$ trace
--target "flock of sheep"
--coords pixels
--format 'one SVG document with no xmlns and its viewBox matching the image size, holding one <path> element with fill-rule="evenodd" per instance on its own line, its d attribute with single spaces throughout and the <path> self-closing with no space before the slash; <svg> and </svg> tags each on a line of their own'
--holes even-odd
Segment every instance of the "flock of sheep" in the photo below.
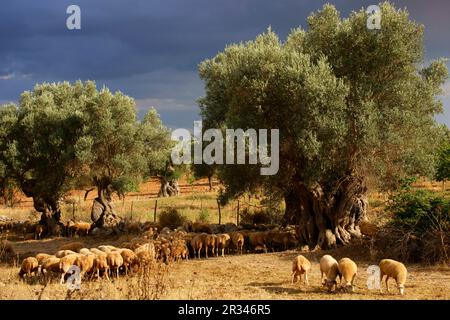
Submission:
<svg viewBox="0 0 450 320">
<path fill-rule="evenodd" d="M 349 258 L 345 257 L 338 261 L 330 255 L 324 255 L 320 260 L 320 268 L 322 285 L 327 287 L 330 293 L 334 287 L 338 291 L 337 282 L 337 276 L 340 280 L 340 290 L 354 292 L 354 283 L 357 273 L 357 264 Z M 382 281 L 385 275 L 386 290 L 389 292 L 389 286 L 388 282 L 389 278 L 395 279 L 399 292 L 402 296 L 404 293 L 404 287 L 407 275 L 407 270 L 403 263 L 390 259 L 382 259 L 379 264 L 380 270 L 380 292 L 382 292 Z M 292 267 L 292 285 L 303 275 L 304 279 L 304 284 L 309 285 L 308 277 L 308 273 L 311 268 L 311 262 L 301 254 L 293 260 Z"/>
<path fill-rule="evenodd" d="M 292 231 L 288 230 L 257 231 L 239 230 L 234 226 L 225 226 L 221 231 L 229 232 L 214 233 L 211 225 L 199 223 L 188 223 L 174 230 L 163 228 L 160 232 L 151 222 L 138 228 L 139 236 L 121 244 L 120 248 L 109 245 L 103 245 L 93 248 L 85 248 L 81 242 L 72 242 L 62 246 L 55 254 L 40 253 L 35 256 L 25 258 L 22 263 L 19 276 L 38 276 L 40 273 L 46 282 L 51 275 L 59 275 L 61 284 L 69 276 L 72 266 L 78 266 L 82 278 L 94 279 L 116 277 L 136 271 L 154 261 L 169 262 L 192 258 L 223 256 L 227 253 L 241 254 L 245 252 L 251 252 L 285 250 L 298 244 Z M 320 268 L 322 285 L 327 287 L 329 291 L 336 290 L 353 291 L 357 268 L 356 264 L 349 258 L 344 258 L 338 261 L 329 255 L 324 255 L 320 261 Z M 392 277 L 396 280 L 399 291 L 403 294 L 407 271 L 402 263 L 389 259 L 385 259 L 380 262 L 381 280 L 386 275 L 386 285 L 389 290 L 387 280 Z M 293 260 L 292 273 L 292 281 L 293 285 L 304 274 L 304 283 L 308 284 L 308 273 L 311 268 L 311 263 L 304 256 L 300 255 Z M 77 223 L 70 226 L 71 235 L 88 235 L 88 224 Z M 337 276 L 340 280 L 340 287 L 337 286 Z"/>
</svg>

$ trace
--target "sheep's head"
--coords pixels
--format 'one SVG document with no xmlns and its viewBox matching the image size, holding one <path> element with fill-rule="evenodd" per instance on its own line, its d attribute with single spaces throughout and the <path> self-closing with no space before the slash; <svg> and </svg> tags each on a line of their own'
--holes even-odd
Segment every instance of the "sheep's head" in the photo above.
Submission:
<svg viewBox="0 0 450 320">
<path fill-rule="evenodd" d="M 335 280 L 327 280 L 329 279 L 325 280 L 324 285 L 325 286 L 327 287 L 329 291 L 331 291 L 333 287 L 333 286 L 337 285 L 337 281 Z"/>
</svg>

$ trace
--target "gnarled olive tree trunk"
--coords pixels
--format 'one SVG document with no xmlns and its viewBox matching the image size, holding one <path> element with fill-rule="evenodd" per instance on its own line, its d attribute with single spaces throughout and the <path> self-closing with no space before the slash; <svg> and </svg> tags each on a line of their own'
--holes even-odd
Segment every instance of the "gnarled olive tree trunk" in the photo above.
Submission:
<svg viewBox="0 0 450 320">
<path fill-rule="evenodd" d="M 112 189 L 111 180 L 107 178 L 94 178 L 94 183 L 96 184 L 98 192 L 98 196 L 94 199 L 91 214 L 91 219 L 93 222 L 92 228 L 104 228 L 111 229 L 117 232 L 122 220 L 115 212 L 114 206 L 112 200 Z"/>
<path fill-rule="evenodd" d="M 335 190 L 325 191 L 319 186 L 308 188 L 304 185 L 300 183 L 295 186 L 285 194 L 286 211 L 284 217 L 284 223 L 297 225 L 297 237 L 301 244 L 307 244 L 311 249 L 318 245 L 322 248 L 331 248 L 339 244 L 348 244 L 352 238 L 359 238 L 361 235 L 359 228 L 359 224 L 364 217 L 367 211 L 367 200 L 365 196 L 366 189 L 361 179 L 357 177 L 351 176 L 345 179 Z"/>
<path fill-rule="evenodd" d="M 180 193 L 180 189 L 178 183 L 178 181 L 174 179 L 169 179 L 163 176 L 158 176 L 158 177 L 160 181 L 160 189 L 158 193 L 158 197 L 168 197 L 177 195 Z"/>
</svg>

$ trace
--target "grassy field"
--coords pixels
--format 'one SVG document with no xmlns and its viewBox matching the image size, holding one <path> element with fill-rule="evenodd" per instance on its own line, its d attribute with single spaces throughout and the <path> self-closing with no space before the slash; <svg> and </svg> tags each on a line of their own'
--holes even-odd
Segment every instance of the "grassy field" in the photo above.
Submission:
<svg viewBox="0 0 450 320">
<path fill-rule="evenodd" d="M 18 276 L 19 267 L 4 264 L 0 265 L 0 299 L 178 299 L 325 299 L 450 299 L 450 267 L 441 265 L 429 266 L 414 264 L 406 265 L 409 271 L 405 296 L 398 295 L 394 282 L 391 282 L 391 294 L 380 294 L 378 290 L 369 290 L 366 285 L 367 277 L 367 266 L 379 263 L 369 239 L 356 242 L 349 246 L 327 251 L 300 252 L 299 250 L 262 254 L 228 255 L 224 257 L 197 260 L 193 259 L 176 263 L 155 265 L 147 275 L 137 274 L 115 280 L 86 281 L 82 283 L 81 291 L 69 294 L 67 287 L 56 280 L 47 285 L 39 278 L 28 282 L 20 280 Z M 158 212 L 167 207 L 175 207 L 191 220 L 196 220 L 201 210 L 208 210 L 210 223 L 218 223 L 218 212 L 215 192 L 207 192 L 207 185 L 201 181 L 193 184 L 182 184 L 182 195 L 174 198 L 158 199 Z M 321 286 L 319 266 L 318 262 L 321 256 L 328 253 L 336 258 L 351 257 L 358 265 L 358 273 L 355 293 L 329 293 Z M 116 208 L 119 214 L 134 220 L 153 220 L 153 210 L 156 198 L 157 184 L 153 182 L 143 186 L 141 193 L 129 195 L 124 202 L 116 200 Z M 14 241 L 12 245 L 21 258 L 41 252 L 55 253 L 61 245 L 72 241 L 66 237 L 40 240 Z M 297 283 L 293 286 L 290 281 L 292 259 L 300 253 L 306 256 L 312 263 L 312 269 L 309 276 L 310 286 Z M 369 217 L 373 224 L 380 225 L 390 217 L 383 210 L 387 195 L 375 193 L 370 196 L 370 208 Z M 0 215 L 7 215 L 19 219 L 39 219 L 25 199 L 17 209 L 0 209 Z M 104 244 L 120 245 L 132 236 L 125 236 L 110 238 L 83 237 L 75 240 L 83 242 L 86 247 L 92 247 Z M 94 196 L 92 193 L 86 202 L 81 199 L 77 203 L 76 220 L 90 221 L 90 206 Z M 222 209 L 222 222 L 236 222 L 237 203 L 232 203 Z M 425 181 L 417 186 L 444 192 L 440 184 L 433 184 Z M 68 220 L 72 217 L 72 205 L 65 205 L 62 219 Z M 257 200 L 253 199 L 249 202 L 241 199 L 240 208 L 257 205 Z M 72 198 L 82 197 L 80 191 L 73 193 Z M 390 254 L 386 249 L 386 258 Z"/>
</svg>

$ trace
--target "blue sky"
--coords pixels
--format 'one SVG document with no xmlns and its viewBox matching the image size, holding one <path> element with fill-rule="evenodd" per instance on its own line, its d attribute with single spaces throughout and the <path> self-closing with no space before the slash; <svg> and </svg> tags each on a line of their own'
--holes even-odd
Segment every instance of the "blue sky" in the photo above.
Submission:
<svg viewBox="0 0 450 320">
<path fill-rule="evenodd" d="M 211 57 L 224 48 L 226 44 L 253 39 L 258 34 L 265 31 L 269 25 L 283 40 L 291 29 L 300 26 L 306 27 L 306 17 L 312 12 L 321 8 L 325 2 L 334 3 L 344 17 L 350 12 L 377 3 L 376 1 L 260 0 L 54 0 L 27 1 L 20 0 L 3 0 L 0 12 L 0 104 L 17 100 L 21 92 L 32 89 L 35 83 L 44 81 L 83 80 L 95 80 L 99 86 L 105 85 L 114 90 L 120 90 L 136 99 L 140 115 L 152 105 L 156 108 L 167 126 L 192 128 L 194 120 L 199 119 L 197 100 L 203 93 L 203 85 L 198 77 L 197 66 L 203 60 Z M 410 11 L 411 18 L 425 25 L 425 52 L 427 61 L 440 57 L 450 57 L 450 1 L 440 0 L 414 1 L 391 1 L 398 7 L 405 7 Z M 66 8 L 72 4 L 80 5 L 82 17 L 82 30 L 71 31 L 66 28 Z M 450 81 L 445 84 L 446 96 L 443 97 L 445 112 L 436 119 L 450 126 Z"/>
</svg>

